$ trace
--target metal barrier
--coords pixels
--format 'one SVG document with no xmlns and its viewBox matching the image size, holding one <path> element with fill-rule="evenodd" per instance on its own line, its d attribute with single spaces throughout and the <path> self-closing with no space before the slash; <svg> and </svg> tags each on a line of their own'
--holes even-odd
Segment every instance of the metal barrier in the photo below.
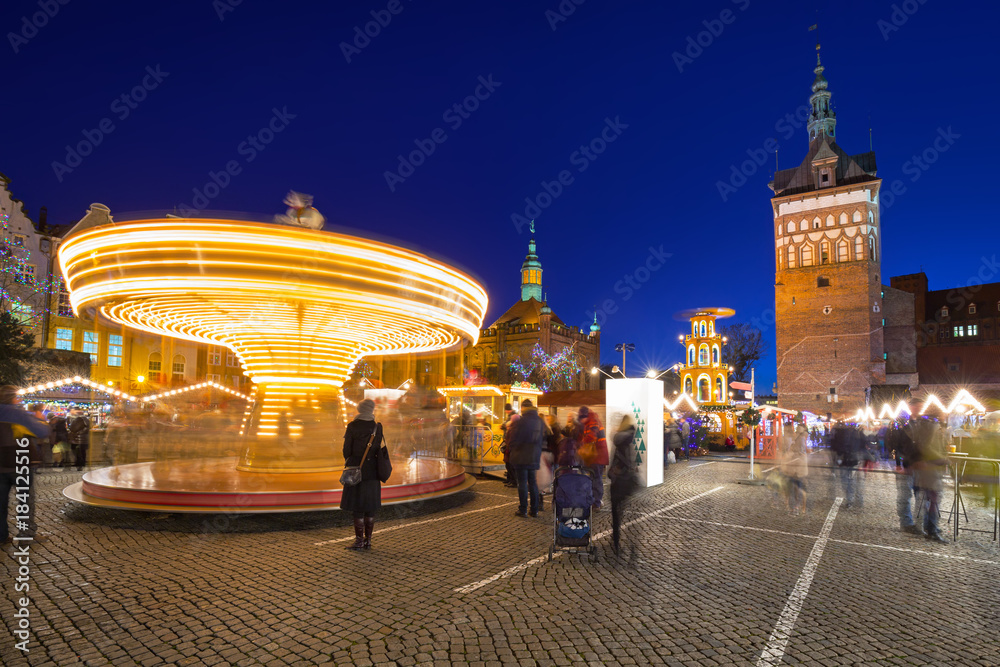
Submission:
<svg viewBox="0 0 1000 667">
<path fill-rule="evenodd" d="M 987 531 L 969 528 L 960 528 L 970 532 L 992 533 L 994 542 L 998 539 L 998 527 L 1000 527 L 1000 460 L 986 458 L 972 457 L 951 453 L 946 456 L 953 469 L 954 495 L 949 521 L 954 518 L 953 540 L 958 541 L 960 526 L 960 516 L 964 515 L 968 524 L 969 520 L 961 493 L 960 482 L 964 478 L 967 464 L 971 462 L 986 464 L 995 470 L 991 484 L 994 480 L 998 486 L 994 494 L 994 506 L 993 531 Z"/>
</svg>

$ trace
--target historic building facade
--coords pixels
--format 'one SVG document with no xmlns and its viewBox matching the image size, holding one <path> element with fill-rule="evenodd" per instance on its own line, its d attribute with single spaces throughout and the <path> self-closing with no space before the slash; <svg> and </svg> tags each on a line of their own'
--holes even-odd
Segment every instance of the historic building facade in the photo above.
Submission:
<svg viewBox="0 0 1000 667">
<path fill-rule="evenodd" d="M 818 52 L 808 125 L 809 147 L 805 159 L 795 168 L 777 171 L 770 186 L 773 191 L 772 204 L 775 253 L 775 292 L 777 368 L 777 389 L 780 407 L 836 416 L 851 413 L 865 404 L 873 386 L 896 382 L 915 382 L 913 357 L 901 349 L 887 378 L 887 353 L 884 336 L 887 323 L 884 302 L 887 289 L 882 286 L 880 263 L 881 252 L 880 185 L 873 151 L 850 156 L 836 144 L 836 115 L 830 105 L 831 95 Z M 906 296 L 892 290 L 894 318 L 908 316 Z"/>
<path fill-rule="evenodd" d="M 478 344 L 465 349 L 464 364 L 469 373 L 493 384 L 508 384 L 518 379 L 511 375 L 510 364 L 515 359 L 530 360 L 535 344 L 540 345 L 547 355 L 553 355 L 570 347 L 580 370 L 571 381 L 572 386 L 558 387 L 567 390 L 599 389 L 599 379 L 590 373 L 590 369 L 600 365 L 600 326 L 595 322 L 587 333 L 576 327 L 569 327 L 553 312 L 544 299 L 542 289 L 542 267 L 536 252 L 536 243 L 533 236 L 529 243 L 529 250 L 521 268 L 521 298 L 488 327 L 481 330 Z"/>
</svg>

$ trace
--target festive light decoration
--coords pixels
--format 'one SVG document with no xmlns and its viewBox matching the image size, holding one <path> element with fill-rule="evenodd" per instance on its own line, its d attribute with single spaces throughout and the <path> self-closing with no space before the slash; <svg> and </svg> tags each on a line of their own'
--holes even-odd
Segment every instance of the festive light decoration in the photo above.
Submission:
<svg viewBox="0 0 1000 667">
<path fill-rule="evenodd" d="M 672 404 L 666 397 L 663 399 L 664 405 L 668 411 L 674 411 L 682 402 L 686 402 L 689 407 L 694 411 L 697 412 L 701 407 L 689 394 L 681 392 Z"/>
<path fill-rule="evenodd" d="M 936 407 L 944 414 L 968 414 L 974 412 L 982 413 L 986 412 L 985 407 L 966 390 L 961 388 L 955 395 L 947 407 L 933 394 L 928 395 L 917 415 L 924 415 L 929 409 Z M 855 421 L 869 421 L 879 419 L 896 419 L 904 412 L 909 415 L 915 414 L 907 403 L 900 401 L 894 408 L 887 403 L 882 406 L 877 416 L 871 405 L 858 410 L 854 417 Z"/>
<path fill-rule="evenodd" d="M 129 394 L 75 375 L 74 377 L 36 385 L 18 390 L 16 395 L 25 396 L 70 385 L 81 385 L 87 387 L 92 390 L 127 401 L 138 401 L 137 397 L 133 396 Z"/>
<path fill-rule="evenodd" d="M 575 344 L 564 348 L 552 355 L 547 354 L 537 342 L 532 351 L 530 360 L 515 359 L 508 363 L 509 370 L 524 382 L 533 377 L 538 378 L 542 392 L 561 387 L 572 387 L 576 377 L 581 369 L 576 359 Z"/>
<path fill-rule="evenodd" d="M 438 392 L 445 396 L 461 396 L 465 395 L 474 396 L 483 396 L 487 395 L 496 396 L 504 396 L 505 394 L 500 387 L 489 385 L 476 385 L 474 386 L 446 387 L 437 387 Z"/>
<path fill-rule="evenodd" d="M 241 399 L 249 401 L 251 397 L 214 382 L 209 381 L 192 385 L 181 388 L 162 392 L 157 394 L 144 396 L 139 399 L 144 402 L 150 402 L 186 393 L 193 390 L 209 387 L 216 389 L 234 396 Z"/>
<path fill-rule="evenodd" d="M 489 302 L 483 288 L 466 275 L 426 256 L 394 246 L 344 234 L 237 220 L 166 218 L 92 227 L 66 238 L 59 250 L 59 261 L 68 286 L 74 312 L 95 307 L 106 318 L 138 330 L 231 348 L 261 392 L 247 424 L 257 420 L 256 435 L 272 436 L 278 433 L 279 418 L 290 406 L 308 402 L 324 391 L 338 393 L 363 355 L 426 352 L 457 346 L 465 340 L 475 343 Z"/>
</svg>

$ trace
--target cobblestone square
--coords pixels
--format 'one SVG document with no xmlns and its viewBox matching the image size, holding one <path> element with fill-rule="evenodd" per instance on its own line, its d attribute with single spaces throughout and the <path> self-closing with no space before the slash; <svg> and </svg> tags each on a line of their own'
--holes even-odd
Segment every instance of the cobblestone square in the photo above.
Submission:
<svg viewBox="0 0 1000 667">
<path fill-rule="evenodd" d="M 635 664 L 698 665 L 791 664 L 998 665 L 1000 552 L 989 534 L 962 532 L 958 544 L 937 544 L 897 531 L 893 474 L 869 473 L 863 508 L 845 508 L 838 498 L 841 488 L 829 469 L 817 468 L 809 478 L 808 514 L 792 517 L 767 487 L 737 484 L 748 472 L 746 461 L 709 458 L 671 465 L 664 484 L 641 493 L 629 509 L 622 556 L 614 556 L 609 543 L 610 512 L 597 513 L 598 561 L 567 554 L 546 561 L 553 530 L 549 520 L 515 518 L 516 492 L 490 479 L 454 496 L 414 505 L 385 507 L 377 522 L 371 553 L 344 550 L 353 537 L 348 519 L 336 512 L 247 516 L 156 514 L 102 510 L 73 505 L 60 491 L 79 474 L 43 471 L 37 508 L 48 541 L 30 546 L 30 653 L 15 649 L 15 581 L 19 569 L 8 545 L 3 561 L 5 595 L 0 602 L 7 631 L 0 640 L 3 665 L 183 665 L 440 664 L 505 665 Z M 991 518 L 974 492 L 965 495 L 971 526 L 988 529 Z M 947 490 L 943 510 L 952 503 Z"/>
</svg>

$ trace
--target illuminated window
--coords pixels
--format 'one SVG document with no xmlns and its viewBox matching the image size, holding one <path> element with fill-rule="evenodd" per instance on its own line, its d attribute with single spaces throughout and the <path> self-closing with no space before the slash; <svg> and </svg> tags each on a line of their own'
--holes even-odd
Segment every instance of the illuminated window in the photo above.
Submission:
<svg viewBox="0 0 1000 667">
<path fill-rule="evenodd" d="M 55 345 L 56 349 L 65 350 L 73 350 L 73 329 L 69 328 L 57 328 L 56 333 L 56 343 Z"/>
<path fill-rule="evenodd" d="M 230 367 L 237 367 L 238 363 L 237 358 L 235 352 L 228 350 L 226 357 L 226 365 Z"/>
<path fill-rule="evenodd" d="M 720 401 L 725 400 L 723 385 L 723 381 L 722 381 L 721 377 L 716 379 L 716 399 Z"/>
<path fill-rule="evenodd" d="M 703 320 L 700 324 L 700 336 L 705 338 L 706 334 L 706 324 Z"/>
<path fill-rule="evenodd" d="M 212 346 L 209 350 L 208 355 L 208 359 L 207 363 L 210 365 L 221 365 L 222 359 L 221 348 L 216 346 Z"/>
<path fill-rule="evenodd" d="M 108 354 L 108 360 L 107 365 L 110 367 L 121 367 L 122 363 L 122 353 L 123 337 L 120 335 L 109 335 Z"/>
<path fill-rule="evenodd" d="M 11 308 L 11 313 L 16 320 L 23 325 L 31 325 L 34 315 L 32 307 L 26 304 L 14 303 Z"/>
<path fill-rule="evenodd" d="M 218 374 L 208 374 L 206 377 L 207 381 L 216 383 L 217 384 L 221 384 L 221 376 Z"/>
<path fill-rule="evenodd" d="M 689 346 L 689 355 L 688 353 L 689 361 L 689 365 L 693 366 L 695 363 L 695 349 L 692 345 L 690 348 Z"/>
<path fill-rule="evenodd" d="M 685 380 L 685 390 L 684 388 L 685 393 L 689 395 L 692 394 L 693 388 L 692 381 L 690 377 Z"/>
<path fill-rule="evenodd" d="M 968 325 L 967 330 L 967 335 L 972 336 L 978 336 L 978 324 L 971 324 L 973 325 Z"/>
<path fill-rule="evenodd" d="M 702 345 L 699 349 L 699 357 L 698 361 L 700 366 L 704 366 L 708 365 L 709 361 L 709 351 L 707 345 Z"/>
<path fill-rule="evenodd" d="M 714 330 L 714 321 L 709 321 L 708 325 L 709 331 L 709 336 L 713 336 L 715 335 Z"/>
<path fill-rule="evenodd" d="M 961 325 L 953 326 L 953 336 L 958 337 L 964 337 L 965 333 L 965 327 Z"/>
<path fill-rule="evenodd" d="M 98 365 L 99 343 L 99 333 L 91 331 L 83 331 L 83 347 L 82 351 L 90 354 L 91 364 Z"/>
<path fill-rule="evenodd" d="M 719 364 L 719 349 L 717 346 L 713 346 L 712 351 L 712 364 Z"/>
</svg>

